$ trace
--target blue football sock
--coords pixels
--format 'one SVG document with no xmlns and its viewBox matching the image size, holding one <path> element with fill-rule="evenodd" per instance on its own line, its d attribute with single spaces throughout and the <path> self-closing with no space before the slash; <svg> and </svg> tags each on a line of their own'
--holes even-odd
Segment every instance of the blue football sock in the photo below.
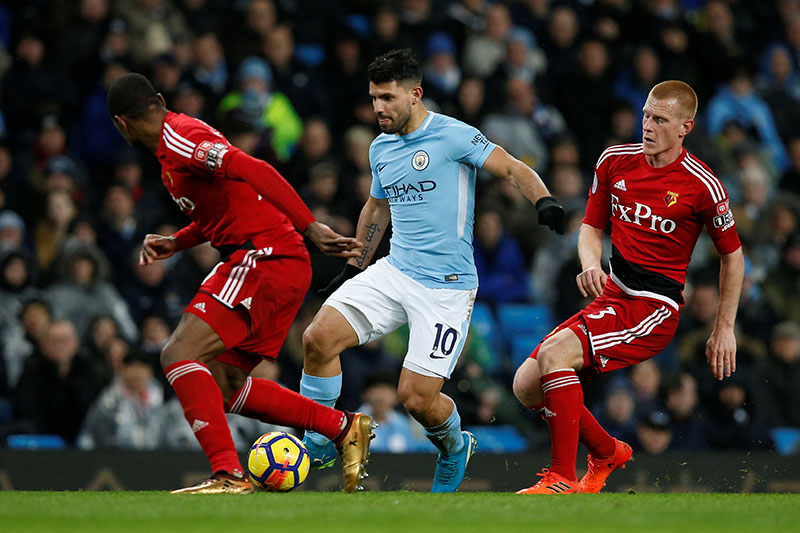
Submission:
<svg viewBox="0 0 800 533">
<path fill-rule="evenodd" d="M 446 421 L 440 425 L 430 428 L 425 428 L 425 434 L 430 441 L 437 447 L 442 455 L 453 455 L 458 453 L 463 449 L 464 445 L 461 429 L 461 418 L 454 403 L 452 412 Z"/>
<path fill-rule="evenodd" d="M 341 392 L 342 384 L 342 373 L 332 377 L 320 377 L 308 375 L 303 371 L 300 383 L 300 394 L 323 405 L 333 408 Z M 311 440 L 318 444 L 324 444 L 328 439 L 322 435 L 313 431 L 307 430 L 305 433 Z"/>
</svg>

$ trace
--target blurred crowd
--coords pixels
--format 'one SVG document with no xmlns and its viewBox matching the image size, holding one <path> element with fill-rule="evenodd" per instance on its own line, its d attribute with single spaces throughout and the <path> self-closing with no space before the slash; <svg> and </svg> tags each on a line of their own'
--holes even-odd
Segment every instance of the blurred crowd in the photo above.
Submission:
<svg viewBox="0 0 800 533">
<path fill-rule="evenodd" d="M 195 442 L 158 364 L 159 352 L 198 285 L 220 257 L 208 244 L 145 268 L 136 267 L 138 248 L 145 233 L 170 234 L 187 223 L 161 183 L 157 159 L 124 143 L 106 113 L 105 96 L 109 83 L 130 70 L 148 75 L 171 109 L 205 120 L 223 132 L 234 145 L 273 164 L 300 193 L 318 219 L 351 236 L 371 182 L 367 148 L 377 132 L 367 90 L 366 67 L 375 56 L 394 48 L 411 47 L 423 63 L 425 105 L 479 127 L 490 138 L 538 171 L 568 211 L 568 234 L 557 237 L 537 226 L 535 209 L 504 181 L 479 176 L 475 228 L 475 257 L 480 277 L 479 302 L 487 320 L 473 327 L 468 345 L 445 391 L 455 398 L 466 426 L 512 425 L 533 447 L 547 440 L 546 426 L 518 404 L 510 392 L 513 334 L 498 334 L 493 321 L 508 307 L 527 303 L 546 312 L 534 320 L 544 332 L 585 304 L 575 287 L 577 235 L 596 158 L 607 145 L 640 141 L 642 105 L 651 86 L 664 79 L 682 79 L 696 88 L 701 104 L 695 127 L 686 147 L 711 166 L 727 187 L 748 263 L 738 322 L 739 362 L 734 377 L 715 383 L 706 367 L 704 351 L 718 300 L 718 260 L 709 239 L 701 238 L 693 258 L 679 332 L 670 348 L 653 360 L 609 377 L 584 377 L 587 402 L 613 434 L 652 454 L 674 449 L 799 449 L 777 437 L 800 432 L 800 209 L 800 0 L 751 1 L 743 0 L 32 0 L 0 4 L 0 443 L 10 434 L 54 434 L 81 448 L 190 448 Z M 370 411 L 382 425 L 374 449 L 400 452 L 424 448 L 420 430 L 399 408 L 393 386 L 407 343 L 402 329 L 379 342 L 345 352 L 342 408 Z M 315 296 L 343 265 L 312 250 L 313 284 L 277 363 L 258 370 L 297 390 L 302 362 L 301 333 L 321 304 Z M 266 429 L 229 415 L 243 447 Z"/>
</svg>

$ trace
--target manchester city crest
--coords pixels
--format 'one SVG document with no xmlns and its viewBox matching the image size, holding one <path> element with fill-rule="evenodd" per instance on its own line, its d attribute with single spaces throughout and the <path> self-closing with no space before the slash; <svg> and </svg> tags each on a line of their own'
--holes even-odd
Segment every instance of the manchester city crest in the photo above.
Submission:
<svg viewBox="0 0 800 533">
<path fill-rule="evenodd" d="M 420 171 L 424 170 L 428 166 L 429 162 L 429 155 L 423 150 L 419 150 L 413 154 L 412 159 L 412 165 L 415 170 Z"/>
</svg>

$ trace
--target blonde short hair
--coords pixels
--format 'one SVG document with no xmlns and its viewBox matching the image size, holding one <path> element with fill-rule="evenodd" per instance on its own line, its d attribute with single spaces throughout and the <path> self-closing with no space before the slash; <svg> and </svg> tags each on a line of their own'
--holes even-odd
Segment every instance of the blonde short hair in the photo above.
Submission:
<svg viewBox="0 0 800 533">
<path fill-rule="evenodd" d="M 697 110 L 698 102 L 696 93 L 687 83 L 677 80 L 670 80 L 659 83 L 652 88 L 649 94 L 654 98 L 661 100 L 666 100 L 674 98 L 677 102 L 679 110 L 682 111 L 686 118 L 694 118 Z"/>
</svg>

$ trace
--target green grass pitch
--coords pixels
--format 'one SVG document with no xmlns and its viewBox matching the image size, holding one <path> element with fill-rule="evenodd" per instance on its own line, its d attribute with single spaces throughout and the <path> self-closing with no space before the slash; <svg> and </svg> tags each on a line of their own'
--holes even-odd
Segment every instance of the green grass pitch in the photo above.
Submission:
<svg viewBox="0 0 800 533">
<path fill-rule="evenodd" d="M 321 532 L 398 531 L 416 533 L 422 531 L 494 532 L 517 531 L 644 531 L 680 531 L 684 533 L 703 531 L 800 531 L 800 495 L 778 494 L 614 494 L 551 496 L 521 496 L 505 493 L 465 493 L 438 495 L 408 492 L 389 492 L 352 494 L 300 492 L 280 494 L 260 493 L 242 496 L 175 496 L 165 492 L 0 492 L 0 530 L 5 532 L 72 531 L 170 531 L 178 533 L 193 531 L 317 531 Z"/>
</svg>

